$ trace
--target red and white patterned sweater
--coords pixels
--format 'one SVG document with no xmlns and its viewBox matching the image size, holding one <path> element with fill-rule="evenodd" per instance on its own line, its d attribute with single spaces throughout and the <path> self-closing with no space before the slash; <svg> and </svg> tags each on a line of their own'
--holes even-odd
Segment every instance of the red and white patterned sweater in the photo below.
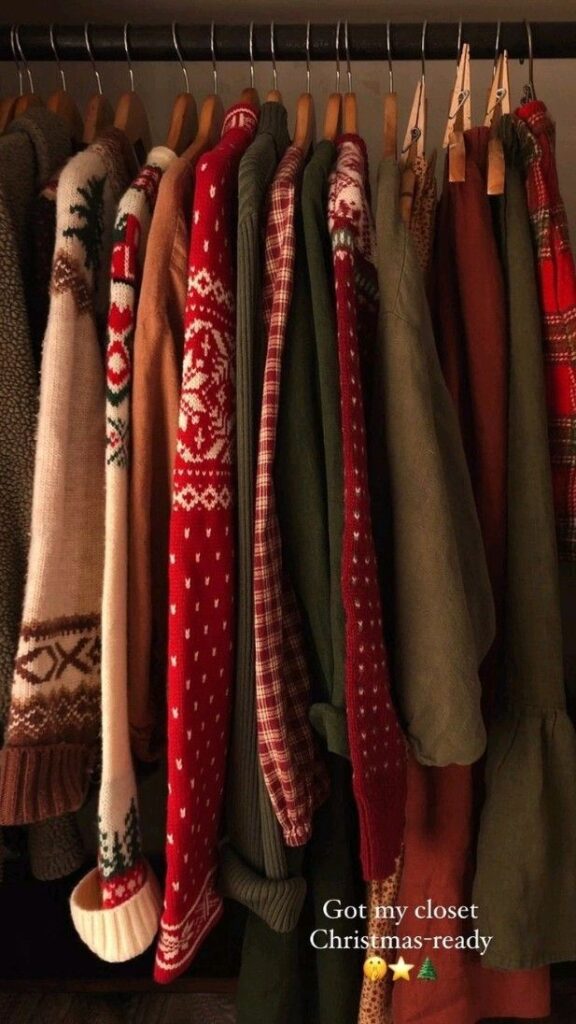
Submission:
<svg viewBox="0 0 576 1024">
<path fill-rule="evenodd" d="M 227 113 L 220 143 L 200 160 L 196 173 L 185 324 L 185 346 L 170 533 L 169 597 L 167 874 L 164 905 L 154 973 L 157 982 L 170 982 L 187 968 L 201 943 L 222 912 L 222 900 L 214 885 L 223 794 L 234 663 L 235 518 L 234 450 L 235 406 L 234 361 L 235 319 L 235 232 L 239 161 L 257 130 L 257 114 L 250 106 L 236 105 Z"/>
</svg>

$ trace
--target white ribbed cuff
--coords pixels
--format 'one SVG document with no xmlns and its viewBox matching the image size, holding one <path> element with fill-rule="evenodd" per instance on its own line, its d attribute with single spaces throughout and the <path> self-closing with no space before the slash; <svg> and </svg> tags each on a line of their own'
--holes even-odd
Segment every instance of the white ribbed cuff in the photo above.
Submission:
<svg viewBox="0 0 576 1024">
<path fill-rule="evenodd" d="M 114 908 L 103 908 L 102 903 L 99 873 L 97 867 L 88 873 L 76 886 L 70 897 L 70 905 L 73 922 L 78 934 L 88 947 L 101 959 L 108 962 L 123 962 L 138 956 L 150 946 L 158 930 L 162 900 L 159 885 L 149 865 L 146 863 L 147 876 L 145 884 L 134 896 Z"/>
</svg>

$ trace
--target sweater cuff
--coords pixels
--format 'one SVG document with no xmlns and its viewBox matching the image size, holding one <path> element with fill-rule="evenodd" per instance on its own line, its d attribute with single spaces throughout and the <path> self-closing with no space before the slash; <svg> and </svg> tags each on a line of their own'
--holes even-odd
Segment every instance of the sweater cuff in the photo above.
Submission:
<svg viewBox="0 0 576 1024">
<path fill-rule="evenodd" d="M 75 886 L 70 898 L 71 915 L 77 932 L 86 945 L 101 959 L 109 963 L 123 962 L 138 956 L 150 946 L 158 930 L 161 908 L 161 895 L 158 883 L 149 865 L 145 863 L 147 876 L 144 885 L 134 896 L 114 907 L 104 909 L 102 905 L 102 895 L 98 868 L 94 868 Z"/>
<path fill-rule="evenodd" d="M 306 891 L 306 881 L 300 877 L 281 879 L 270 879 L 262 876 L 248 865 L 236 852 L 232 847 L 226 844 L 221 851 L 219 882 L 219 890 L 223 896 L 234 899 L 259 916 L 275 931 L 282 933 L 290 932 L 298 922 L 303 905 Z"/>
<path fill-rule="evenodd" d="M 61 817 L 41 822 L 31 825 L 28 832 L 28 848 L 31 870 L 35 878 L 41 881 L 50 881 L 65 877 L 77 871 L 85 861 L 85 854 L 81 836 L 75 817 L 69 813 Z"/>
<path fill-rule="evenodd" d="M 91 769 L 94 758 L 94 750 L 86 745 L 61 743 L 56 745 L 23 747 L 7 745 L 0 753 L 0 824 L 9 825 L 31 824 L 78 810 L 82 806 L 89 786 Z"/>
</svg>

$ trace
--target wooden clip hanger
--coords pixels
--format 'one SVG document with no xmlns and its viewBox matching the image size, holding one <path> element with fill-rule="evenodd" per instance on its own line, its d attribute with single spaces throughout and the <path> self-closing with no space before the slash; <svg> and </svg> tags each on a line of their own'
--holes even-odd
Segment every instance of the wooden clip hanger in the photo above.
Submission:
<svg viewBox="0 0 576 1024">
<path fill-rule="evenodd" d="M 131 89 L 119 98 L 115 111 L 114 126 L 123 132 L 133 147 L 139 162 L 143 163 L 151 147 L 151 133 L 147 114 L 143 103 L 139 95 L 134 89 L 134 74 L 130 57 L 128 42 L 128 23 L 124 24 L 124 46 L 129 72 Z"/>
<path fill-rule="evenodd" d="M 470 56 L 470 48 L 468 43 L 463 44 L 458 61 L 454 85 L 451 96 L 449 110 L 442 147 L 448 148 L 449 182 L 464 182 L 466 175 L 466 154 L 464 136 L 464 132 L 472 127 L 471 98 Z"/>
<path fill-rule="evenodd" d="M 507 51 L 503 51 L 499 56 L 489 96 L 484 124 L 490 129 L 490 135 L 488 147 L 487 191 L 488 195 L 500 195 L 504 193 L 505 181 L 505 162 L 503 146 L 499 131 L 502 114 L 510 114 L 510 83 Z"/>
<path fill-rule="evenodd" d="M 401 215 L 405 224 L 410 224 L 416 181 L 414 166 L 417 158 L 425 156 L 427 117 L 426 85 L 425 78 L 421 77 L 415 91 L 410 117 L 400 157 L 400 165 L 402 169 L 400 204 Z"/>
<path fill-rule="evenodd" d="M 89 35 L 89 23 L 84 24 L 84 33 L 86 49 L 91 62 L 96 81 L 97 91 L 89 100 L 85 109 L 83 140 L 85 145 L 90 145 L 104 129 L 113 125 L 114 121 L 114 111 L 111 104 L 103 94 L 101 79 L 92 50 Z"/>
<path fill-rule="evenodd" d="M 175 51 L 180 64 L 185 87 L 185 91 L 177 95 L 173 103 L 165 145 L 180 157 L 196 137 L 198 126 L 198 119 L 195 99 L 190 91 L 188 74 L 178 42 L 175 22 L 172 22 L 172 34 Z"/>
</svg>

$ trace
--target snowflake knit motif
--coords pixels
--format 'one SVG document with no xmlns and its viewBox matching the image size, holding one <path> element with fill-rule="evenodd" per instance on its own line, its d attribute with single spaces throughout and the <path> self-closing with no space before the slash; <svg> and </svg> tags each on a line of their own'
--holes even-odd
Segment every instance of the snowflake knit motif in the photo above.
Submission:
<svg viewBox="0 0 576 1024">
<path fill-rule="evenodd" d="M 370 349 L 377 337 L 378 294 L 375 261 L 375 239 L 367 192 L 367 161 L 364 143 L 357 135 L 342 135 L 337 146 L 337 161 L 329 182 L 328 219 L 333 251 L 341 402 L 344 471 L 344 525 L 341 572 L 342 595 L 345 613 L 345 683 L 350 751 L 353 773 L 353 789 L 359 816 L 362 869 L 366 880 L 383 880 L 392 875 L 402 846 L 406 790 L 406 747 L 393 704 L 372 528 L 367 462 L 364 404 L 369 375 Z"/>
<path fill-rule="evenodd" d="M 185 343 L 170 531 L 168 664 L 168 798 L 165 897 L 154 974 L 157 982 L 170 982 L 187 968 L 204 938 L 222 914 L 222 900 L 215 887 L 221 811 L 223 799 L 234 661 L 235 519 L 234 467 L 235 435 L 235 386 L 234 363 L 235 317 L 235 234 L 239 161 L 256 132 L 257 113 L 247 105 L 236 105 L 227 113 L 220 143 L 199 161 L 196 172 L 185 323 Z"/>
</svg>

